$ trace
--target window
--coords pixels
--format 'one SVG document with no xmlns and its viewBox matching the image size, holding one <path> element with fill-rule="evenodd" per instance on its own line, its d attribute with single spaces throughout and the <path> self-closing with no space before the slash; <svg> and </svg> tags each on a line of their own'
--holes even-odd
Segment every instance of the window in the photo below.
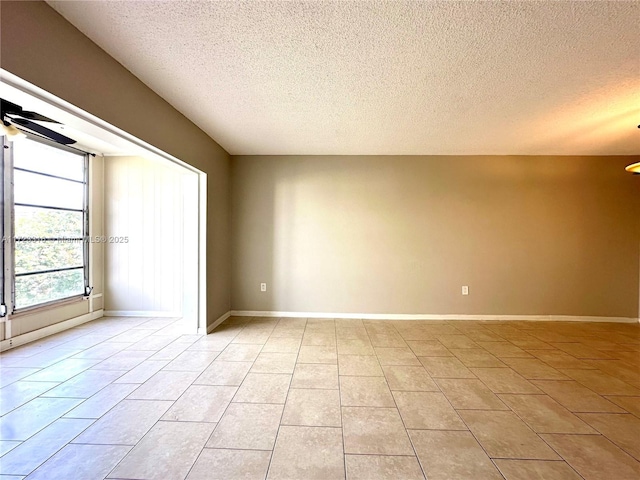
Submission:
<svg viewBox="0 0 640 480">
<path fill-rule="evenodd" d="M 9 250 L 6 258 L 11 266 L 10 273 L 12 311 L 16 311 L 73 297 L 88 294 L 88 169 L 88 154 L 47 141 L 28 137 L 5 145 L 5 162 L 4 175 L 10 175 L 12 182 L 5 182 L 4 200 L 6 205 L 10 205 L 11 221 L 6 222 L 5 230 L 10 230 L 10 241 L 4 241 L 4 247 Z"/>
<path fill-rule="evenodd" d="M 4 192 L 5 190 L 4 183 L 5 185 L 5 171 L 4 150 L 3 151 L 3 160 L 0 165 L 0 198 L 2 202 L 0 209 L 0 235 L 1 239 L 0 246 L 0 317 L 3 317 L 7 315 L 7 310 L 5 298 L 6 292 L 5 293 L 6 287 L 4 279 L 5 277 L 5 246 L 6 242 L 5 229 L 5 215 L 6 205 Z M 9 146 L 5 146 L 3 141 L 3 147 L 7 148 Z"/>
</svg>

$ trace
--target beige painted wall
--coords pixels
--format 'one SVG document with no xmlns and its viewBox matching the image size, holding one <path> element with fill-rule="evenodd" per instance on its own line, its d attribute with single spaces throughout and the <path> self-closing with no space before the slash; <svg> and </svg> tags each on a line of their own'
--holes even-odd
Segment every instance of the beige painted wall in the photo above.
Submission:
<svg viewBox="0 0 640 480">
<path fill-rule="evenodd" d="M 638 317 L 640 214 L 640 179 L 622 171 L 631 157 L 409 157 L 405 156 L 353 157 L 237 157 L 232 162 L 232 309 L 237 310 L 354 313 L 532 315 L 576 315 Z M 461 285 L 469 285 L 470 296 L 461 296 Z M 259 282 L 268 282 L 268 292 L 260 293 Z"/>
<path fill-rule="evenodd" d="M 105 309 L 109 311 L 139 311 L 180 316 L 182 311 L 184 252 L 183 238 L 184 207 L 183 175 L 197 175 L 178 166 L 138 157 L 107 157 L 105 163 L 105 232 L 108 237 L 127 237 L 127 243 L 105 243 Z"/>
<path fill-rule="evenodd" d="M 1 36 L 0 67 L 83 109 L 207 173 L 207 324 L 211 323 L 230 309 L 229 203 L 229 180 L 230 158 L 226 151 L 155 93 L 43 2 L 19 2 L 1 1 L 0 6 Z"/>
</svg>

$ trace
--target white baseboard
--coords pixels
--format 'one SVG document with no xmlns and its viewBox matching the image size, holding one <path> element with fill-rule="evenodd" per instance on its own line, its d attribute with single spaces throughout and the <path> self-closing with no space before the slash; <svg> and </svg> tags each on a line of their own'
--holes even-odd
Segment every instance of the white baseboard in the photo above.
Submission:
<svg viewBox="0 0 640 480">
<path fill-rule="evenodd" d="M 640 319 L 631 317 L 580 316 L 558 315 L 480 315 L 458 314 L 377 314 L 355 313 L 330 313 L 308 312 L 266 311 L 252 311 L 234 310 L 229 313 L 233 316 L 268 317 L 324 318 L 382 320 L 441 320 L 452 321 L 456 320 L 465 321 L 549 321 L 576 322 L 603 322 L 626 323 L 638 323 Z"/>
<path fill-rule="evenodd" d="M 210 333 L 216 328 L 220 325 L 232 315 L 232 311 L 230 311 L 219 317 L 219 318 L 206 328 L 206 333 L 208 334 Z M 201 333 L 200 330 L 205 330 L 203 329 L 199 329 L 199 333 Z"/>
<path fill-rule="evenodd" d="M 3 351 L 20 346 L 25 344 L 69 329 L 96 319 L 103 317 L 103 310 L 97 310 L 97 311 L 89 313 L 70 319 L 30 332 L 7 339 L 0 342 L 0 351 Z"/>
<path fill-rule="evenodd" d="M 148 317 L 177 318 L 182 317 L 182 313 L 180 312 L 153 311 L 140 311 L 118 310 L 104 310 L 104 316 L 111 316 L 134 317 Z"/>
</svg>

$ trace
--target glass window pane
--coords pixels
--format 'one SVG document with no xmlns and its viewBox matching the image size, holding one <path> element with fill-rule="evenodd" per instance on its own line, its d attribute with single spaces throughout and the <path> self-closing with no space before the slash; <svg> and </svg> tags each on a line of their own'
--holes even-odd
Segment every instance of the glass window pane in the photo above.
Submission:
<svg viewBox="0 0 640 480">
<path fill-rule="evenodd" d="M 83 209 L 84 194 L 84 185 L 80 183 L 48 177 L 36 174 L 16 170 L 14 173 L 14 195 L 15 203 L 19 203 L 66 208 L 71 208 L 81 210 Z"/>
<path fill-rule="evenodd" d="M 81 238 L 83 235 L 83 216 L 82 212 L 60 211 L 33 207 L 15 206 L 15 236 L 19 238 L 22 237 L 35 237 L 39 238 L 46 237 L 70 237 Z"/>
<path fill-rule="evenodd" d="M 84 181 L 84 156 L 81 154 L 76 154 L 35 141 L 27 139 L 24 139 L 18 142 L 14 142 L 14 167 L 26 169 L 81 181 Z"/>
<path fill-rule="evenodd" d="M 83 269 L 76 270 L 18 277 L 15 278 L 16 290 L 15 297 L 17 309 L 23 308 L 39 304 L 83 294 L 84 292 L 84 284 Z"/>
<path fill-rule="evenodd" d="M 83 241 L 15 241 L 15 273 L 18 274 L 44 270 L 83 266 Z"/>
</svg>

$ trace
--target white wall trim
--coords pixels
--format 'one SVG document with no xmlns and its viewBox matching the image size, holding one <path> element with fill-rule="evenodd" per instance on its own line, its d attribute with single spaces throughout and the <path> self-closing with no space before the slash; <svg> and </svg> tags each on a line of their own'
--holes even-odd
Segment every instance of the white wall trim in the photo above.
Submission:
<svg viewBox="0 0 640 480">
<path fill-rule="evenodd" d="M 103 309 L 79 316 L 71 319 L 65 320 L 49 326 L 4 340 L 0 342 L 0 351 L 4 351 L 48 336 L 53 335 L 80 325 L 99 318 L 103 317 Z"/>
<path fill-rule="evenodd" d="M 231 310 L 221 316 L 210 325 L 206 328 L 206 334 L 210 333 L 216 328 L 220 325 L 232 315 L 232 314 Z M 199 329 L 199 333 L 201 333 L 201 330 L 205 330 L 203 329 Z"/>
<path fill-rule="evenodd" d="M 559 315 L 481 315 L 459 314 L 382 314 L 360 313 L 332 313 L 310 312 L 264 311 L 250 311 L 234 310 L 229 313 L 233 316 L 256 317 L 284 317 L 317 318 L 361 319 L 378 320 L 444 320 L 451 321 L 455 320 L 490 321 L 554 321 L 577 322 L 603 322 L 626 323 L 638 323 L 640 319 L 632 317 L 579 316 Z"/>
<path fill-rule="evenodd" d="M 134 317 L 160 317 L 165 318 L 182 317 L 182 312 L 151 311 L 140 311 L 118 310 L 104 310 L 104 316 L 111 316 Z"/>
</svg>

